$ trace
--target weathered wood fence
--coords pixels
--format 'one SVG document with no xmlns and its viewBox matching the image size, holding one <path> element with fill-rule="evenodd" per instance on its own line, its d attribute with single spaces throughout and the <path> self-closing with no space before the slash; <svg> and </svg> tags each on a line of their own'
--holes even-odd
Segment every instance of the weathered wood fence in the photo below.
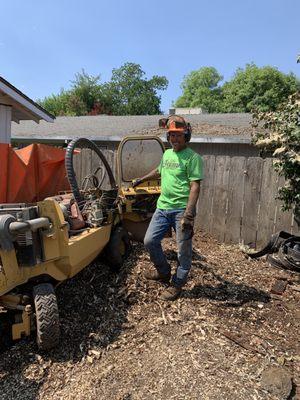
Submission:
<svg viewBox="0 0 300 400">
<path fill-rule="evenodd" d="M 272 169 L 272 158 L 263 159 L 259 157 L 204 156 L 204 175 L 198 205 L 197 227 L 212 234 L 221 242 L 230 243 L 241 243 L 259 246 L 267 242 L 272 234 L 280 230 L 286 230 L 291 232 L 296 230 L 291 212 L 281 212 L 280 202 L 276 199 L 279 187 L 283 185 L 283 179 Z"/>
<path fill-rule="evenodd" d="M 75 154 L 73 160 L 74 169 L 77 179 L 78 183 L 82 183 L 84 178 L 90 174 L 95 172 L 99 164 L 99 159 L 97 155 L 93 151 L 89 149 L 81 149 L 79 153 Z M 115 177 L 116 177 L 115 164 L 116 153 L 114 151 L 105 149 L 101 149 L 101 151 L 107 160 L 110 166 Z M 109 181 L 108 176 L 106 173 L 104 179 L 102 186 L 104 188 L 109 188 Z M 105 171 L 102 169 L 95 174 L 101 181 L 102 176 Z M 101 162 L 100 165 L 104 165 Z"/>
<path fill-rule="evenodd" d="M 268 241 L 271 235 L 280 230 L 286 230 L 290 232 L 297 231 L 291 212 L 282 212 L 280 208 L 281 204 L 276 198 L 279 186 L 283 185 L 283 181 L 275 172 L 272 167 L 272 158 L 264 159 L 257 157 L 204 156 L 204 179 L 201 184 L 201 191 L 198 204 L 196 227 L 211 234 L 221 242 L 230 243 L 241 243 L 260 246 Z M 76 174 L 80 181 L 88 174 L 95 169 L 97 159 L 90 150 L 84 150 L 75 157 L 75 166 Z M 116 177 L 115 165 L 116 153 L 110 150 L 102 150 Z"/>
</svg>

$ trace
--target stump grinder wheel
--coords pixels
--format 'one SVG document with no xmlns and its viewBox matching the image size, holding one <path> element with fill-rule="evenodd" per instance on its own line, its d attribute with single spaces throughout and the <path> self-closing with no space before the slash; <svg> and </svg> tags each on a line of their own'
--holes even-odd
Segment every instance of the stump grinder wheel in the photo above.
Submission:
<svg viewBox="0 0 300 400">
<path fill-rule="evenodd" d="M 34 286 L 33 291 L 33 295 L 35 310 L 36 320 L 37 338 L 37 342 L 39 349 L 44 350 L 48 350 L 54 347 L 58 344 L 60 336 L 59 316 L 58 309 L 57 301 L 53 286 L 49 283 L 45 283 Z"/>
</svg>

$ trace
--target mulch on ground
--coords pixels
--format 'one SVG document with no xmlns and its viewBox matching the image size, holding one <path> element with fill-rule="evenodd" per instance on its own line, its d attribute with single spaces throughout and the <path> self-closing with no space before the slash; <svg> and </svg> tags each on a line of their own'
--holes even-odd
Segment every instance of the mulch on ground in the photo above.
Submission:
<svg viewBox="0 0 300 400">
<path fill-rule="evenodd" d="M 61 321 L 62 337 L 60 346 L 49 353 L 43 353 L 38 350 L 33 338 L 28 338 L 2 350 L 0 362 L 0 399 L 114 399 L 118 400 L 155 399 L 297 399 L 297 387 L 300 383 L 300 347 L 299 342 L 300 308 L 299 275 L 271 267 L 267 262 L 247 259 L 237 246 L 222 245 L 205 234 L 197 233 L 194 238 L 193 267 L 189 281 L 179 299 L 171 303 L 160 301 L 159 296 L 165 287 L 159 283 L 144 281 L 143 272 L 152 266 L 142 244 L 134 244 L 131 254 L 119 274 L 112 274 L 104 263 L 99 259 L 74 278 L 60 285 L 57 289 Z M 286 397 L 269 387 L 262 377 L 267 368 L 274 368 L 291 376 L 291 393 Z M 177 262 L 174 239 L 165 239 L 164 244 L 170 264 L 175 270 Z M 271 293 L 270 289 L 278 279 L 286 280 L 287 286 L 282 295 Z"/>
</svg>

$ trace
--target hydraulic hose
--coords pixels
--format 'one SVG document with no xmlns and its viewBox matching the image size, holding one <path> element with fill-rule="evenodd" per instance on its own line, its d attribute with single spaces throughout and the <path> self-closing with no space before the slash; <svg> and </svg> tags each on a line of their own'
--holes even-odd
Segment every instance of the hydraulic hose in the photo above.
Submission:
<svg viewBox="0 0 300 400">
<path fill-rule="evenodd" d="M 79 208 L 82 209 L 84 205 L 84 199 L 80 191 L 78 183 L 76 177 L 73 163 L 74 151 L 76 148 L 87 149 L 91 149 L 96 153 L 103 163 L 105 167 L 108 174 L 110 185 L 112 189 L 116 189 L 116 183 L 111 169 L 105 157 L 101 151 L 96 145 L 96 144 L 88 139 L 84 138 L 78 138 L 80 139 L 75 139 L 70 142 L 67 147 L 66 152 L 65 160 L 65 164 L 67 175 L 68 180 L 73 194 L 76 201 L 79 205 Z"/>
</svg>

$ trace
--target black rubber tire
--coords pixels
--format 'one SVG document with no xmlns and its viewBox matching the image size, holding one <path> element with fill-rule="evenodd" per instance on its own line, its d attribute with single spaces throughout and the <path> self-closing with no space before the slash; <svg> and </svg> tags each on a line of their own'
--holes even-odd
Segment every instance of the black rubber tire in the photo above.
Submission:
<svg viewBox="0 0 300 400">
<path fill-rule="evenodd" d="M 110 183 L 111 188 L 114 189 L 116 188 L 116 183 L 111 169 L 105 157 L 101 151 L 96 144 L 88 139 L 84 138 L 78 138 L 80 139 L 75 139 L 71 141 L 68 145 L 66 150 L 65 161 L 65 166 L 69 183 L 73 194 L 75 199 L 79 205 L 79 208 L 81 208 L 81 204 L 82 200 L 83 200 L 75 174 L 73 163 L 73 156 L 75 148 L 84 148 L 93 150 L 96 153 L 103 163 L 107 171 Z"/>
<path fill-rule="evenodd" d="M 131 243 L 130 238 L 127 231 L 123 227 L 119 226 L 113 230 L 111 235 L 110 240 L 106 247 L 105 251 L 106 259 L 108 265 L 113 271 L 118 272 L 122 266 L 125 260 L 128 256 L 130 252 L 131 248 Z"/>
<path fill-rule="evenodd" d="M 44 350 L 48 350 L 54 347 L 58 344 L 60 336 L 60 332 L 59 317 L 57 300 L 53 286 L 49 283 L 45 283 L 34 286 L 33 291 L 34 307 L 35 305 L 36 322 L 37 338 L 36 338 L 39 349 Z"/>
</svg>

